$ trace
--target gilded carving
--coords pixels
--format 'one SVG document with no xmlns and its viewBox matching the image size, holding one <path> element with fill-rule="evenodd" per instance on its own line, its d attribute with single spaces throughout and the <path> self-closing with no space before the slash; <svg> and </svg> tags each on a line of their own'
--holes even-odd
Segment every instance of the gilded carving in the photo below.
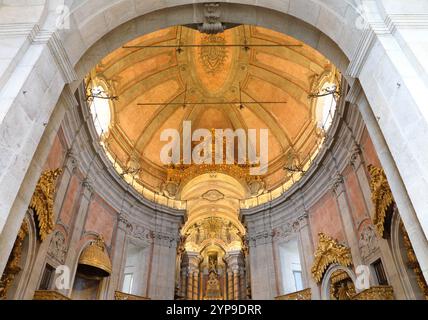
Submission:
<svg viewBox="0 0 428 320">
<path fill-rule="evenodd" d="M 53 208 L 54 206 L 55 184 L 57 179 L 62 173 L 62 169 L 57 169 L 55 170 L 50 170 L 46 171 L 41 175 L 30 203 L 30 208 L 34 210 L 37 218 L 39 230 L 39 237 L 43 242 L 46 238 L 54 229 L 55 222 L 54 221 L 54 212 Z"/>
<path fill-rule="evenodd" d="M 357 294 L 352 297 L 352 300 L 394 300 L 394 295 L 393 288 L 390 286 L 375 286 L 361 292 Z"/>
<path fill-rule="evenodd" d="M 331 275 L 330 282 L 330 300 L 351 300 L 356 293 L 355 286 L 352 280 L 346 271 L 342 270 L 338 270 Z"/>
<path fill-rule="evenodd" d="M 21 227 L 19 231 L 16 239 L 14 245 L 3 274 L 0 280 L 0 300 L 6 298 L 8 291 L 13 283 L 16 276 L 22 270 L 21 265 L 22 251 L 23 243 L 28 233 L 28 226 L 26 222 L 24 222 Z"/>
<path fill-rule="evenodd" d="M 117 291 L 116 290 L 114 297 L 115 295 L 115 300 L 150 300 L 149 298 L 135 295 L 125 293 Z"/>
<path fill-rule="evenodd" d="M 428 286 L 426 282 L 418 261 L 414 251 L 407 232 L 405 228 L 403 223 L 401 221 L 400 226 L 403 236 L 403 240 L 407 255 L 408 261 L 407 263 L 410 268 L 412 268 L 416 276 L 416 280 L 426 300 L 428 300 Z"/>
<path fill-rule="evenodd" d="M 336 263 L 341 265 L 347 267 L 352 265 L 352 258 L 351 253 L 349 248 L 345 246 L 338 243 L 338 241 L 328 236 L 323 233 L 319 233 L 319 242 L 318 247 L 315 253 L 315 259 L 311 270 L 313 278 L 318 282 L 320 282 L 325 272 L 329 265 Z"/>
<path fill-rule="evenodd" d="M 71 300 L 70 298 L 58 292 L 54 291 L 49 291 L 37 290 L 34 295 L 33 300 L 37 300 L 60 301 Z"/>
<path fill-rule="evenodd" d="M 276 297 L 275 300 L 312 300 L 312 293 L 310 288 L 304 290 L 292 293 L 289 294 Z"/>
<path fill-rule="evenodd" d="M 185 246 L 187 251 L 193 251 L 198 252 L 205 241 L 217 239 L 229 247 L 240 246 L 236 249 L 242 249 L 242 235 L 238 228 L 232 223 L 229 220 L 217 217 L 210 217 L 197 222 L 190 227 L 185 234 L 186 240 Z"/>
<path fill-rule="evenodd" d="M 373 222 L 380 237 L 384 237 L 385 226 L 385 222 L 387 211 L 394 202 L 393 196 L 391 191 L 385 174 L 383 169 L 376 167 L 370 164 L 368 167 L 371 179 L 370 185 L 372 196 L 372 201 L 374 205 L 374 211 Z"/>
</svg>

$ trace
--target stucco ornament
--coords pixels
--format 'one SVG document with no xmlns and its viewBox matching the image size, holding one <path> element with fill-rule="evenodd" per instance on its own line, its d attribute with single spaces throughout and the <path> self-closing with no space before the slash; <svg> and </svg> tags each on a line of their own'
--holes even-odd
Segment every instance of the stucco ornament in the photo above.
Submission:
<svg viewBox="0 0 428 320">
<path fill-rule="evenodd" d="M 390 207 L 394 202 L 393 196 L 383 169 L 376 167 L 372 165 L 369 165 L 368 168 L 371 178 L 370 185 L 372 196 L 371 196 L 374 207 L 374 213 L 372 218 L 378 234 L 380 237 L 384 237 L 385 223 L 387 212 Z"/>
</svg>

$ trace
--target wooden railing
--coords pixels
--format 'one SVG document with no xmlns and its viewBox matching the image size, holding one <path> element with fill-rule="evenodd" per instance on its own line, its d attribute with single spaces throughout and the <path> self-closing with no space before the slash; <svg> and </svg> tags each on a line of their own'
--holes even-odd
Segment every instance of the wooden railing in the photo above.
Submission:
<svg viewBox="0 0 428 320">
<path fill-rule="evenodd" d="M 310 288 L 304 290 L 288 294 L 276 297 L 275 300 L 310 300 L 312 299 L 312 295 L 311 290 Z"/>
<path fill-rule="evenodd" d="M 393 288 L 390 286 L 374 286 L 357 294 L 352 297 L 352 300 L 394 300 L 394 295 Z"/>
</svg>

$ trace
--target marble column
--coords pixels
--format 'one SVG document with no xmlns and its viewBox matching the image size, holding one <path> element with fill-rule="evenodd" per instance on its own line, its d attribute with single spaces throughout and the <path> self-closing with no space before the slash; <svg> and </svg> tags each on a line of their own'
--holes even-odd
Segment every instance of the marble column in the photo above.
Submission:
<svg viewBox="0 0 428 320">
<path fill-rule="evenodd" d="M 81 251 L 79 245 L 82 234 L 84 229 L 84 225 L 86 220 L 87 212 L 92 199 L 93 193 L 93 189 L 90 183 L 86 180 L 82 182 L 82 188 L 80 198 L 79 208 L 75 217 L 72 230 L 70 234 L 70 244 L 69 249 L 67 253 L 65 265 L 69 267 L 72 272 L 73 277 L 74 277 L 77 269 L 77 262 Z M 72 287 L 67 295 L 71 296 Z M 74 282 L 74 278 L 73 279 L 72 283 Z"/>
<path fill-rule="evenodd" d="M 185 298 L 186 297 L 186 293 L 187 287 L 186 288 L 187 282 L 187 271 L 186 271 L 188 267 L 187 264 L 185 265 L 182 264 L 181 268 L 181 272 L 180 289 L 180 293 L 181 297 Z"/>
<path fill-rule="evenodd" d="M 377 154 L 388 179 L 392 192 L 403 222 L 408 234 L 422 271 L 426 280 L 428 280 L 428 242 L 421 224 L 410 199 L 409 194 L 405 186 L 395 161 L 386 142 L 375 115 L 364 94 L 359 83 L 355 82 L 347 98 L 351 103 L 355 103 L 358 107 L 365 123 L 371 139 L 375 147 Z"/>
<path fill-rule="evenodd" d="M 244 268 L 241 268 L 240 273 L 240 299 L 242 300 L 246 300 L 246 283 L 245 272 Z"/>
<path fill-rule="evenodd" d="M 199 270 L 195 270 L 193 273 L 193 300 L 198 300 L 199 296 Z"/>
<path fill-rule="evenodd" d="M 371 198 L 371 193 L 369 180 L 366 173 L 365 167 L 366 165 L 363 158 L 361 148 L 355 144 L 351 153 L 350 162 L 358 181 L 359 186 L 363 196 L 368 218 L 372 218 L 374 210 L 373 204 Z M 376 235 L 377 242 L 382 258 L 383 265 L 389 281 L 394 289 L 394 293 L 397 299 L 406 299 L 406 297 L 395 262 L 392 255 L 390 247 L 386 239 L 381 239 Z M 362 262 L 367 263 L 367 260 Z"/>
<path fill-rule="evenodd" d="M 306 213 L 298 218 L 299 224 L 299 233 L 301 253 L 300 256 L 303 270 L 305 270 L 304 275 L 304 281 L 306 282 L 306 286 L 311 289 L 312 296 L 312 300 L 319 300 L 321 299 L 319 286 L 312 277 L 311 270 L 313 264 L 315 251 L 312 238 L 309 222 L 308 214 Z"/>
<path fill-rule="evenodd" d="M 232 270 L 228 270 L 227 274 L 228 284 L 228 298 L 229 300 L 233 300 L 234 298 L 234 294 L 233 277 L 233 272 Z"/>
<path fill-rule="evenodd" d="M 234 269 L 233 272 L 233 280 L 234 296 L 234 300 L 239 300 L 240 298 L 240 280 L 239 269 Z"/>
<path fill-rule="evenodd" d="M 192 300 L 193 298 L 193 272 L 189 266 L 189 268 L 187 278 L 187 300 Z"/>
<path fill-rule="evenodd" d="M 334 177 L 333 186 L 333 190 L 336 196 L 337 203 L 342 220 L 346 239 L 350 248 L 352 256 L 354 266 L 356 267 L 362 264 L 362 261 L 359 249 L 358 237 L 349 203 L 348 197 L 346 193 L 343 176 L 338 174 Z"/>
</svg>

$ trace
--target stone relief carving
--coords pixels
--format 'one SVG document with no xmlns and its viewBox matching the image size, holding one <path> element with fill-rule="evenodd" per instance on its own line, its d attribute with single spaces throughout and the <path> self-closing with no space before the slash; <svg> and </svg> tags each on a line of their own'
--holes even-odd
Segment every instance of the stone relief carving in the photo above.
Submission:
<svg viewBox="0 0 428 320">
<path fill-rule="evenodd" d="M 67 247 L 66 240 L 64 234 L 60 231 L 56 231 L 53 235 L 50 243 L 48 251 L 48 255 L 62 264 L 66 263 L 65 262 L 66 254 L 68 250 L 67 251 Z"/>
<path fill-rule="evenodd" d="M 274 240 L 279 240 L 284 239 L 295 233 L 299 232 L 307 223 L 308 214 L 306 213 L 293 220 L 289 221 L 285 223 L 280 226 L 273 229 L 273 236 Z"/>
<path fill-rule="evenodd" d="M 366 225 L 360 234 L 359 239 L 359 245 L 361 256 L 364 260 L 368 259 L 373 253 L 375 253 L 378 248 L 378 243 L 376 235 L 376 231 L 372 225 Z"/>
</svg>

